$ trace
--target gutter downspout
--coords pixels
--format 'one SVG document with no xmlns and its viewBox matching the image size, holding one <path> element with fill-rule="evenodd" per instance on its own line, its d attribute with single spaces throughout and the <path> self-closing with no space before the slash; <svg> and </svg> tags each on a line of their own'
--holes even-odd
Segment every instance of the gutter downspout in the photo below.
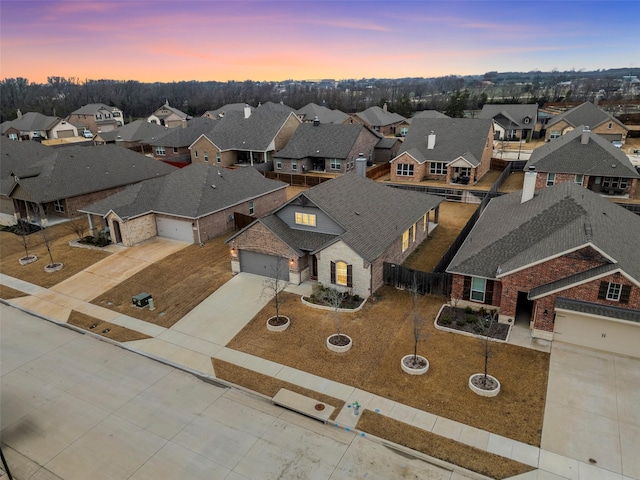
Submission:
<svg viewBox="0 0 640 480">
<path fill-rule="evenodd" d="M 200 246 L 202 246 L 201 235 L 199 223 L 199 218 L 197 218 L 196 221 L 197 228 L 198 234 L 198 242 Z"/>
</svg>

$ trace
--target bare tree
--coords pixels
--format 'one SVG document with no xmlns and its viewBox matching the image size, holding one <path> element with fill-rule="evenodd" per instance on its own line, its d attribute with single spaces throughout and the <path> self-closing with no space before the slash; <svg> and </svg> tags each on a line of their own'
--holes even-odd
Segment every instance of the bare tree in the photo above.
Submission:
<svg viewBox="0 0 640 480">
<path fill-rule="evenodd" d="M 88 226 L 85 217 L 79 216 L 71 219 L 64 224 L 67 230 L 76 234 L 80 241 L 84 236 Z"/>
<path fill-rule="evenodd" d="M 32 227 L 29 223 L 22 219 L 19 219 L 18 222 L 14 228 L 14 232 L 20 236 L 23 246 L 25 250 L 25 256 L 19 259 L 19 262 L 23 264 L 31 263 L 37 259 L 36 255 L 31 255 L 29 252 L 30 237 L 28 236 L 33 232 Z"/>
<path fill-rule="evenodd" d="M 484 359 L 484 373 L 481 387 L 487 388 L 491 387 L 492 381 L 488 377 L 488 367 L 489 359 L 493 356 L 494 352 L 492 350 L 493 334 L 497 325 L 498 311 L 496 310 L 491 310 L 484 315 L 480 315 L 475 327 L 476 332 L 481 335 L 482 343 L 481 353 Z"/>
<path fill-rule="evenodd" d="M 340 309 L 344 300 L 347 295 L 347 292 L 342 292 L 332 288 L 324 288 L 322 291 L 322 301 L 332 308 L 334 324 L 336 329 L 336 335 L 340 337 L 341 335 L 341 326 L 342 320 L 339 309 Z"/>
<path fill-rule="evenodd" d="M 275 317 L 275 323 L 278 323 L 280 318 L 279 310 L 280 306 L 280 294 L 282 290 L 288 282 L 280 278 L 284 275 L 285 271 L 288 273 L 288 268 L 286 259 L 278 257 L 275 264 L 271 266 L 270 276 L 263 281 L 263 285 L 262 296 L 274 300 L 276 314 Z"/>
</svg>

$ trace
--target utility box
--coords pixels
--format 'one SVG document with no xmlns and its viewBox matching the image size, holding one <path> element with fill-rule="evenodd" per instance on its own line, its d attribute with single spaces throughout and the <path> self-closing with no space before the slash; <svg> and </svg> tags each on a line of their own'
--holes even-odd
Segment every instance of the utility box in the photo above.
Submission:
<svg viewBox="0 0 640 480">
<path fill-rule="evenodd" d="M 152 295 L 148 293 L 141 293 L 137 295 L 132 297 L 132 302 L 134 306 L 142 308 L 148 306 L 149 303 L 152 298 Z"/>
</svg>

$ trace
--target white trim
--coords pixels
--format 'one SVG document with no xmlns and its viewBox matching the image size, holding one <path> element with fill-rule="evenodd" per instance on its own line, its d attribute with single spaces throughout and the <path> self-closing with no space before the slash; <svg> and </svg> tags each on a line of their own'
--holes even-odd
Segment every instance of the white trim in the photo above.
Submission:
<svg viewBox="0 0 640 480">
<path fill-rule="evenodd" d="M 458 167 L 458 165 L 454 165 L 454 163 L 459 161 L 461 160 L 468 165 L 469 165 L 470 168 L 475 168 L 475 166 L 470 163 L 464 156 L 460 156 L 446 164 L 447 167 L 451 166 L 454 167 Z"/>
<path fill-rule="evenodd" d="M 573 283 L 569 285 L 556 289 L 534 297 L 528 298 L 531 300 L 536 300 L 568 289 L 594 281 L 598 280 L 607 276 L 617 273 L 621 274 L 630 281 L 636 285 L 640 287 L 640 283 L 638 282 L 627 274 L 620 268 L 609 271 L 599 275 L 591 277 L 587 279 Z M 614 281 L 609 283 L 615 283 Z M 614 300 L 609 300 L 610 301 L 616 301 Z"/>
<path fill-rule="evenodd" d="M 426 162 L 426 160 L 423 162 L 420 161 L 415 157 L 409 153 L 407 152 L 403 152 L 395 157 L 389 161 L 389 163 L 393 163 L 394 162 L 398 159 L 403 156 L 407 156 L 411 158 L 419 164 L 422 164 Z"/>
<path fill-rule="evenodd" d="M 569 313 L 567 314 L 579 315 L 591 318 L 595 318 L 601 320 L 606 320 L 623 324 L 630 325 L 634 325 L 638 328 L 640 328 L 640 323 L 632 321 L 625 320 L 612 317 L 604 316 L 590 313 L 580 312 L 573 310 L 561 308 L 555 308 L 555 312 Z"/>
</svg>

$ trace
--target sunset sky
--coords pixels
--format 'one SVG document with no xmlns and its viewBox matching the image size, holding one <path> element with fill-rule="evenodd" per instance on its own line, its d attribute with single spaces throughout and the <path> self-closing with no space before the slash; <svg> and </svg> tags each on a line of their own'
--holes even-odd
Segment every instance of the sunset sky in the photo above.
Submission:
<svg viewBox="0 0 640 480">
<path fill-rule="evenodd" d="M 274 1 L 92 0 L 0 0 L 0 78 L 26 77 L 31 82 L 45 83 L 48 76 L 74 77 L 82 81 L 89 79 L 139 80 L 143 82 L 193 80 L 258 80 L 426 77 L 449 75 L 481 74 L 488 71 L 585 70 L 640 66 L 640 1 L 454 1 L 336 1 L 320 0 Z"/>
</svg>

